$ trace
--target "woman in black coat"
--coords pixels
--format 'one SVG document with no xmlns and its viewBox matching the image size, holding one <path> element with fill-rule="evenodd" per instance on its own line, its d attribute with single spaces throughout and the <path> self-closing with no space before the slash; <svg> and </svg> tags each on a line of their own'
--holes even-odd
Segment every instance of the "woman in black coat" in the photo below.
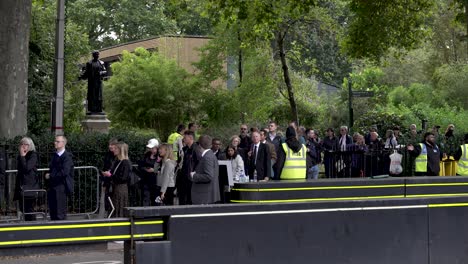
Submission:
<svg viewBox="0 0 468 264">
<path fill-rule="evenodd" d="M 14 200 L 18 200 L 20 203 L 20 208 L 25 215 L 25 221 L 32 221 L 36 219 L 35 214 L 28 214 L 34 212 L 34 208 L 36 197 L 36 193 L 28 190 L 36 190 L 40 189 L 39 179 L 37 174 L 38 162 L 38 156 L 35 150 L 35 146 L 32 140 L 28 137 L 21 138 L 19 149 L 19 154 L 17 158 L 17 170 L 18 170 L 15 189 Z"/>
<path fill-rule="evenodd" d="M 111 197 L 112 203 L 115 209 L 113 216 L 116 217 L 123 217 L 123 211 L 124 207 L 128 207 L 129 203 L 128 185 L 130 170 L 132 169 L 132 165 L 128 158 L 128 146 L 126 143 L 120 142 L 113 150 L 116 160 L 114 161 L 110 171 L 102 173 L 106 177 L 111 177 L 112 187 Z"/>
</svg>

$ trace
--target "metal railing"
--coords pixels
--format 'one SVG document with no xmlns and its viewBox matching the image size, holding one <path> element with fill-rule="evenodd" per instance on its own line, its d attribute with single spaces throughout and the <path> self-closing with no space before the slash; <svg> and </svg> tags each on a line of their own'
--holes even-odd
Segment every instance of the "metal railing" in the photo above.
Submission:
<svg viewBox="0 0 468 264">
<path fill-rule="evenodd" d="M 68 216 L 85 216 L 89 218 L 92 215 L 97 213 L 99 209 L 100 186 L 99 171 L 95 166 L 79 166 L 74 168 L 74 192 L 69 196 L 68 203 Z M 2 215 L 4 219 L 2 220 L 19 220 L 22 218 L 20 212 L 24 207 L 12 199 L 15 191 L 16 178 L 17 170 L 6 170 L 7 184 L 5 187 L 5 208 Z M 44 173 L 50 170 L 47 168 L 41 168 L 37 170 L 39 175 L 39 184 L 41 192 L 46 192 L 48 183 L 44 178 Z M 47 206 L 47 204 L 43 205 L 36 205 L 39 206 Z"/>
</svg>

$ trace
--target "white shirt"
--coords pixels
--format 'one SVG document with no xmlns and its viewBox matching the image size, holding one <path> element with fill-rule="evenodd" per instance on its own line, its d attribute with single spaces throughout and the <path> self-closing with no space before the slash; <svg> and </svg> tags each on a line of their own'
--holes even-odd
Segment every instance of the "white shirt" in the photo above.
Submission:
<svg viewBox="0 0 468 264">
<path fill-rule="evenodd" d="M 276 132 L 275 134 L 269 133 L 269 137 L 272 142 L 276 136 Z"/>
<path fill-rule="evenodd" d="M 56 152 L 59 157 L 62 155 L 63 155 L 64 151 L 65 153 L 65 147 L 62 151 L 58 152 Z"/>
<path fill-rule="evenodd" d="M 211 150 L 212 149 L 207 149 L 203 151 L 201 156 L 203 157 L 206 153 L 207 152 Z"/>
<path fill-rule="evenodd" d="M 252 150 L 254 152 L 256 146 L 256 153 L 255 153 L 256 155 L 254 160 L 255 164 L 258 156 L 259 147 L 260 143 L 260 142 L 258 143 L 253 145 Z"/>
<path fill-rule="evenodd" d="M 340 140 L 341 150 L 344 151 L 346 150 L 346 137 L 347 139 L 346 135 L 343 135 Z"/>
</svg>

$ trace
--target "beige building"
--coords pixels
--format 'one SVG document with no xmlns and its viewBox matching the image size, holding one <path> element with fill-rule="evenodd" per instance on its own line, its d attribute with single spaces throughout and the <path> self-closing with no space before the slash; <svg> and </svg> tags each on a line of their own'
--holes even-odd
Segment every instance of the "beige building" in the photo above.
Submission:
<svg viewBox="0 0 468 264">
<path fill-rule="evenodd" d="M 199 36 L 173 36 L 169 35 L 130 42 L 106 48 L 100 50 L 100 59 L 105 62 L 111 64 L 111 63 L 119 60 L 123 51 L 126 50 L 132 53 L 137 47 L 142 47 L 150 51 L 157 51 L 157 52 L 175 60 L 177 64 L 185 69 L 190 73 L 195 73 L 195 67 L 193 67 L 191 63 L 198 62 L 200 58 L 198 49 L 209 43 L 210 38 Z"/>
</svg>

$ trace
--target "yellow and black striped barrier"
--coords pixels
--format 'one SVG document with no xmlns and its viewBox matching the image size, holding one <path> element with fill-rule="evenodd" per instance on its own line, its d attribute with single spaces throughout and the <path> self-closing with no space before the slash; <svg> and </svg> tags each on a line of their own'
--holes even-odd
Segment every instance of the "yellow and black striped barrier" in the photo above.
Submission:
<svg viewBox="0 0 468 264">
<path fill-rule="evenodd" d="M 15 224 L 6 224 L 0 225 L 0 248 L 39 245 L 58 245 L 72 243 L 88 243 L 119 240 L 161 240 L 165 238 L 164 223 L 163 219 L 149 219 L 134 221 L 132 226 L 132 222 L 126 218 L 112 219 L 89 220 L 80 222 L 76 221 L 26 222 Z"/>
<path fill-rule="evenodd" d="M 366 178 L 344 179 L 324 179 L 319 181 L 315 180 L 257 182 L 241 183 L 236 183 L 231 192 L 231 202 L 236 203 L 277 203 L 300 202 L 327 201 L 364 200 L 375 199 L 411 198 L 432 197 L 468 196 L 468 177 L 410 177 L 406 178 L 395 178 L 373 179 Z"/>
</svg>

